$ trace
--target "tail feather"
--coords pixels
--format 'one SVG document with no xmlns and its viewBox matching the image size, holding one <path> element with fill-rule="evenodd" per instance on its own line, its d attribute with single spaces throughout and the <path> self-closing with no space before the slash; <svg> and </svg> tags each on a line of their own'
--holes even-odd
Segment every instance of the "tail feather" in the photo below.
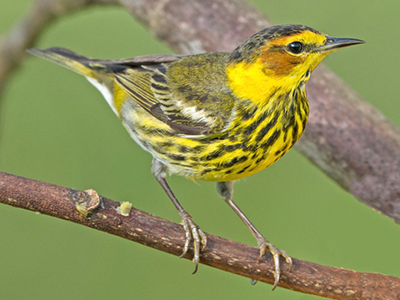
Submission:
<svg viewBox="0 0 400 300">
<path fill-rule="evenodd" d="M 105 68 L 99 64 L 95 64 L 94 61 L 86 57 L 77 54 L 67 49 L 55 47 L 47 49 L 43 50 L 37 49 L 32 48 L 27 50 L 28 53 L 44 58 L 48 60 L 56 63 L 71 70 L 84 76 L 92 78 L 97 79 L 99 74 L 98 74 L 100 69 Z"/>
<path fill-rule="evenodd" d="M 136 57 L 128 59 L 116 60 L 107 60 L 91 59 L 83 56 L 64 48 L 54 47 L 42 50 L 38 49 L 30 49 L 26 51 L 29 53 L 58 64 L 86 77 L 92 85 L 94 85 L 102 94 L 115 113 L 119 116 L 120 110 L 124 102 L 129 98 L 129 94 L 114 80 L 115 73 L 123 72 L 127 69 L 134 69 L 139 72 L 144 71 L 149 71 L 141 66 L 146 65 L 154 65 L 159 66 L 160 64 L 174 62 L 182 56 L 174 55 L 166 55 L 146 56 Z"/>
<path fill-rule="evenodd" d="M 69 50 L 62 48 L 50 48 L 45 50 L 33 49 L 26 50 L 29 53 L 47 59 L 86 77 L 89 81 L 92 84 L 101 92 L 110 106 L 117 115 L 120 115 L 115 105 L 115 85 L 111 74 L 107 70 L 107 66 L 103 64 L 98 60 L 88 58 L 77 54 Z"/>
</svg>

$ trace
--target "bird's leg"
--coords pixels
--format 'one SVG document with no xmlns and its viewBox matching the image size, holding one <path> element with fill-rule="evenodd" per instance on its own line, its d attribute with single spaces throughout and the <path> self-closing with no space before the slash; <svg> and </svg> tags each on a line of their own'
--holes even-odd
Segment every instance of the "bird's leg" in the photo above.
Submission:
<svg viewBox="0 0 400 300">
<path fill-rule="evenodd" d="M 272 244 L 267 241 L 264 237 L 256 228 L 240 209 L 235 203 L 232 199 L 233 191 L 233 181 L 229 182 L 217 182 L 217 190 L 220 195 L 235 212 L 241 219 L 249 229 L 257 241 L 258 246 L 260 253 L 258 261 L 260 260 L 267 250 L 272 254 L 274 262 L 275 267 L 275 271 L 274 275 L 275 279 L 273 289 L 274 290 L 278 284 L 281 275 L 279 256 L 284 257 L 286 261 L 289 265 L 289 271 L 292 267 L 292 260 L 290 256 L 284 251 L 277 248 Z"/>
<path fill-rule="evenodd" d="M 186 237 L 183 252 L 179 257 L 183 257 L 187 252 L 191 241 L 193 241 L 194 250 L 194 254 L 193 261 L 195 264 L 195 269 L 193 274 L 197 272 L 200 256 L 200 252 L 205 250 L 207 243 L 207 237 L 197 224 L 192 221 L 192 218 L 188 212 L 184 209 L 175 196 L 166 181 L 166 167 L 163 163 L 156 159 L 154 159 L 151 168 L 152 172 L 156 179 L 161 185 L 177 209 L 180 215 L 185 232 Z"/>
</svg>

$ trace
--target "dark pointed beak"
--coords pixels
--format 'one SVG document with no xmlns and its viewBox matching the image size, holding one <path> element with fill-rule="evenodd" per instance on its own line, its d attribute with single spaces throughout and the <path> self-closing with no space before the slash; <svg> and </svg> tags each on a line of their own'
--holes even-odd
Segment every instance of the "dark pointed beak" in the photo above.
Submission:
<svg viewBox="0 0 400 300">
<path fill-rule="evenodd" d="M 336 38 L 328 36 L 327 37 L 325 44 L 315 50 L 318 52 L 327 52 L 337 50 L 337 49 L 353 45 L 366 43 L 365 42 L 365 41 L 359 39 L 347 38 Z"/>
</svg>

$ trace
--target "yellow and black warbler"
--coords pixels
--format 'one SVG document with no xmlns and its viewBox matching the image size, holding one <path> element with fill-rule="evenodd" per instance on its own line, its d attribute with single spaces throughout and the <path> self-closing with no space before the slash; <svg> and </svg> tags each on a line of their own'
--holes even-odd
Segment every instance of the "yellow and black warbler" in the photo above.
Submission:
<svg viewBox="0 0 400 300">
<path fill-rule="evenodd" d="M 232 200 L 234 181 L 263 170 L 284 155 L 300 137 L 306 126 L 309 108 L 305 90 L 305 85 L 311 73 L 326 55 L 342 47 L 363 43 L 357 39 L 329 37 L 309 27 L 298 25 L 283 25 L 266 28 L 253 35 L 230 53 L 208 53 L 193 55 L 166 55 L 138 57 L 122 60 L 102 60 L 90 59 L 62 48 L 52 48 L 45 50 L 30 49 L 29 52 L 60 64 L 84 76 L 102 93 L 133 139 L 145 150 L 153 155 L 151 170 L 179 212 L 187 236 L 182 255 L 186 252 L 193 241 L 196 271 L 202 249 L 206 248 L 207 238 L 177 200 L 166 181 L 167 172 L 191 178 L 217 182 L 217 189 L 220 195 L 245 223 L 257 240 L 261 258 L 267 249 L 272 254 L 275 266 L 275 289 L 280 277 L 279 256 L 283 256 L 291 267 L 292 261 L 289 255 L 268 242 Z"/>
</svg>

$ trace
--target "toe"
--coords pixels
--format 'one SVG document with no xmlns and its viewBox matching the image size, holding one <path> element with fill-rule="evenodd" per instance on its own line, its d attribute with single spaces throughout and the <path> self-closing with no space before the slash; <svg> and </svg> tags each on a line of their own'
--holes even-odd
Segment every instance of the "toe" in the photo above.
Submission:
<svg viewBox="0 0 400 300">
<path fill-rule="evenodd" d="M 207 237 L 205 233 L 199 228 L 198 227 L 198 232 L 200 236 L 202 246 L 201 251 L 204 251 L 207 247 Z"/>
<path fill-rule="evenodd" d="M 185 236 L 186 236 L 184 249 L 182 255 L 179 257 L 183 257 L 187 252 L 189 248 L 189 244 L 193 242 L 193 251 L 194 253 L 193 260 L 195 267 L 193 274 L 197 272 L 200 259 L 200 253 L 206 248 L 207 244 L 207 238 L 204 232 L 200 230 L 196 223 L 192 222 L 191 216 L 186 213 L 181 214 L 182 222 L 185 232 Z"/>
<path fill-rule="evenodd" d="M 191 231 L 189 227 L 188 221 L 187 219 L 182 217 L 182 224 L 184 228 L 185 234 L 185 242 L 182 254 L 179 257 L 181 258 L 186 255 L 187 252 L 189 248 L 190 243 L 192 240 L 192 236 Z"/>
<path fill-rule="evenodd" d="M 259 261 L 264 254 L 268 250 L 271 254 L 273 258 L 275 271 L 274 274 L 274 279 L 275 277 L 274 284 L 272 290 L 274 290 L 277 286 L 279 282 L 281 274 L 280 260 L 280 256 L 284 257 L 286 261 L 289 265 L 289 272 L 291 269 L 293 264 L 292 262 L 292 258 L 285 252 L 287 251 L 280 250 L 263 238 L 259 238 L 261 239 L 258 239 L 258 245 L 260 252 Z"/>
</svg>

